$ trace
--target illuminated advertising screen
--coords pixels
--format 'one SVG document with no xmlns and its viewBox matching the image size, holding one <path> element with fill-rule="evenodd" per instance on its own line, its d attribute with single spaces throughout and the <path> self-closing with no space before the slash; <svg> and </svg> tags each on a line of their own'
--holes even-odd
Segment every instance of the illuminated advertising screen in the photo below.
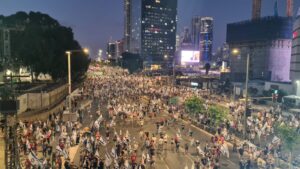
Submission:
<svg viewBox="0 0 300 169">
<path fill-rule="evenodd" d="M 199 63 L 200 61 L 200 52 L 198 51 L 181 51 L 181 64 L 194 63 Z"/>
</svg>

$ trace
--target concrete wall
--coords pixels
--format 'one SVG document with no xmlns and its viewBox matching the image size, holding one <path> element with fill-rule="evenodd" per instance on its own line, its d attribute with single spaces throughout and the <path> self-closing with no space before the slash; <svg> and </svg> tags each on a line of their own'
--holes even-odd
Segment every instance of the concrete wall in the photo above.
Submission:
<svg viewBox="0 0 300 169">
<path fill-rule="evenodd" d="M 20 113 L 31 110 L 36 110 L 46 108 L 55 104 L 59 101 L 63 99 L 67 94 L 68 93 L 68 89 L 67 85 L 63 85 L 53 90 L 48 92 L 32 93 L 27 93 L 22 95 L 18 97 L 18 99 L 20 102 L 20 108 L 18 112 L 19 113 Z"/>
<path fill-rule="evenodd" d="M 20 103 L 19 108 L 19 112 L 23 112 L 27 110 L 28 106 L 27 107 L 28 103 L 27 105 L 28 99 L 26 98 L 28 98 L 27 94 L 24 94 L 20 96 L 16 99 L 18 99 Z"/>
<path fill-rule="evenodd" d="M 288 82 L 290 81 L 290 68 L 291 56 L 291 52 L 292 40 L 287 39 L 284 39 L 280 40 L 276 40 L 272 42 L 272 46 L 269 49 L 268 67 L 268 71 L 271 72 L 271 81 Z"/>
<path fill-rule="evenodd" d="M 258 79 L 270 81 L 289 82 L 290 80 L 289 76 L 290 72 L 291 50 L 291 39 L 278 39 L 276 40 L 269 41 L 251 42 L 232 43 L 228 45 L 232 51 L 235 48 L 240 50 L 240 53 L 237 55 L 231 55 L 230 59 L 231 65 L 231 69 L 232 77 L 240 77 L 245 76 L 246 72 L 246 60 L 248 54 L 250 54 L 249 75 L 249 79 Z M 242 81 L 243 79 L 238 80 L 234 80 L 234 78 L 231 78 L 235 81 Z"/>
</svg>

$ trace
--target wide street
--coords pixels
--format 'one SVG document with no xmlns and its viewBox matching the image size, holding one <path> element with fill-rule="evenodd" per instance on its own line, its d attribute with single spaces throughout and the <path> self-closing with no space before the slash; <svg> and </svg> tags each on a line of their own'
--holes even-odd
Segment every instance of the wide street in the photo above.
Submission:
<svg viewBox="0 0 300 169">
<path fill-rule="evenodd" d="M 133 166 L 142 166 L 147 168 L 168 169 L 185 169 L 212 168 L 232 169 L 240 168 L 240 164 L 257 169 L 257 165 L 266 166 L 264 159 L 269 160 L 273 156 L 261 154 L 257 157 L 256 153 L 268 152 L 250 143 L 242 145 L 238 138 L 235 147 L 231 136 L 239 130 L 240 126 L 235 127 L 233 114 L 235 109 L 242 110 L 238 105 L 224 116 L 211 118 L 207 109 L 202 109 L 195 114 L 190 113 L 186 106 L 189 100 L 193 99 L 197 101 L 200 98 L 207 98 L 205 91 L 179 86 L 174 87 L 165 77 L 147 77 L 139 75 L 130 75 L 122 69 L 104 66 L 99 71 L 106 73 L 102 75 L 88 74 L 88 77 L 74 95 L 72 104 L 77 120 L 66 119 L 65 111 L 54 112 L 47 117 L 36 121 L 36 117 L 23 119 L 19 129 L 21 162 L 24 169 L 33 166 L 53 166 L 65 168 L 72 165 L 81 168 L 92 168 L 97 166 L 107 168 L 114 166 L 116 168 L 129 168 Z M 220 96 L 210 95 L 206 102 L 200 102 L 197 106 L 210 106 L 209 111 L 214 110 L 216 115 L 222 113 L 226 106 L 226 100 L 221 100 Z M 273 138 L 272 134 L 263 138 L 261 143 L 267 146 L 267 141 Z M 219 123 L 208 121 L 220 119 Z M 203 131 L 203 123 L 207 128 Z M 178 97 L 175 104 L 174 96 Z M 38 158 L 31 158 L 34 154 Z M 234 146 L 237 151 L 233 152 Z M 272 146 L 277 146 L 275 142 Z M 196 120 L 200 123 L 195 124 Z"/>
<path fill-rule="evenodd" d="M 197 139 L 203 152 L 206 143 L 210 143 L 213 135 L 190 124 L 190 122 L 177 118 L 176 119 L 168 113 L 166 106 L 167 103 L 163 102 L 164 106 L 160 111 L 156 113 L 155 117 L 149 117 L 148 111 L 143 117 L 143 126 L 140 125 L 140 120 L 137 116 L 132 119 L 130 115 L 125 119 L 121 118 L 117 113 L 114 117 L 116 125 L 110 127 L 110 133 L 116 133 L 119 135 L 129 135 L 131 145 L 138 144 L 137 153 L 137 162 L 141 161 L 143 155 L 147 154 L 147 151 L 144 146 L 145 142 L 141 136 L 141 133 L 149 132 L 150 138 L 158 140 L 160 134 L 157 134 L 157 122 L 161 122 L 163 120 L 167 120 L 169 124 L 165 124 L 158 130 L 166 136 L 167 143 L 163 143 L 163 149 L 157 142 L 155 145 L 154 166 L 151 167 L 162 169 L 181 169 L 185 168 L 190 169 L 194 169 L 197 161 L 201 162 L 202 155 L 199 156 L 195 143 Z M 108 96 L 117 93 L 121 91 L 114 91 L 114 87 L 110 88 L 109 93 L 104 93 L 108 91 L 101 88 L 95 89 L 95 83 L 85 83 L 85 87 L 88 92 L 84 94 L 88 94 L 92 100 L 91 109 L 84 110 L 82 128 L 87 128 L 85 127 L 93 128 L 93 125 L 99 117 L 99 112 L 103 118 L 105 123 L 110 123 L 111 117 L 108 112 L 109 103 L 111 103 L 113 99 Z M 229 144 L 230 157 L 228 158 L 222 155 L 220 159 L 219 164 L 222 168 L 226 168 L 230 169 L 234 168 L 238 168 L 239 159 L 236 153 L 232 153 L 232 144 Z M 104 160 L 106 159 L 106 155 L 116 144 L 115 140 L 113 143 L 111 136 L 108 141 L 106 137 L 108 144 L 99 146 L 99 155 L 100 159 Z M 81 142 L 81 147 L 74 152 L 70 156 L 74 157 L 73 162 L 78 166 L 82 166 L 82 156 L 85 149 Z M 179 152 L 175 152 L 175 144 L 171 144 L 171 140 L 177 136 L 179 135 Z M 102 126 L 99 130 L 101 136 L 104 136 L 107 129 Z M 121 93 L 123 94 L 130 93 L 131 88 L 124 88 Z M 161 94 L 154 98 L 157 100 L 164 100 Z M 140 99 L 136 99 L 134 104 L 141 104 L 142 100 Z M 110 83 L 110 80 L 113 81 L 115 76 L 111 76 L 106 83 Z M 187 154 L 185 151 L 185 146 L 189 146 Z M 145 165 L 151 168 L 148 161 Z M 192 137 L 188 134 L 192 132 Z M 89 87 L 88 84 L 94 84 Z"/>
<path fill-rule="evenodd" d="M 210 139 L 212 135 L 198 128 L 194 127 L 189 123 L 179 120 L 178 121 L 169 125 L 170 126 L 163 127 L 163 131 L 169 136 L 174 137 L 179 129 L 181 130 L 182 125 L 185 125 L 185 130 L 180 132 L 184 133 L 183 134 L 180 143 L 180 148 L 179 152 L 175 152 L 175 148 L 168 142 L 166 149 L 161 152 L 156 151 L 155 162 L 155 168 L 160 169 L 194 169 L 194 161 L 200 158 L 197 154 L 195 146 L 189 147 L 189 152 L 187 153 L 184 152 L 184 147 L 185 143 L 190 144 L 192 137 L 188 137 L 188 129 L 191 129 L 193 132 L 193 137 L 195 140 L 199 140 L 202 148 L 204 148 L 206 142 L 210 142 Z M 138 124 L 136 120 L 129 120 L 125 122 L 120 119 L 118 119 L 117 125 L 113 128 L 118 132 L 124 132 L 128 131 L 133 139 L 133 136 L 139 144 L 139 150 L 138 154 L 142 154 L 143 150 L 141 148 L 143 144 L 142 140 L 139 139 L 139 133 L 141 130 L 145 132 L 156 133 L 156 122 L 162 118 L 172 119 L 165 113 L 167 112 L 162 112 L 158 117 L 152 118 L 147 117 L 145 120 L 144 126 L 142 127 Z M 107 101 L 101 102 L 96 97 L 93 101 L 92 113 L 92 117 L 88 115 L 85 115 L 84 119 L 87 119 L 84 124 L 85 125 L 92 124 L 96 118 L 93 117 L 97 116 L 96 111 L 97 107 L 100 106 L 103 113 L 104 117 L 108 118 L 107 111 Z M 238 168 L 238 164 L 239 160 L 237 154 L 233 154 L 230 148 L 230 158 L 222 156 L 220 164 L 221 164 L 221 168 L 228 169 Z M 110 150 L 112 146 L 112 143 L 99 149 L 103 158 L 105 154 L 105 150 Z M 80 151 L 78 151 L 74 160 L 75 164 L 79 165 Z M 104 130 L 101 131 L 104 132 Z"/>
</svg>

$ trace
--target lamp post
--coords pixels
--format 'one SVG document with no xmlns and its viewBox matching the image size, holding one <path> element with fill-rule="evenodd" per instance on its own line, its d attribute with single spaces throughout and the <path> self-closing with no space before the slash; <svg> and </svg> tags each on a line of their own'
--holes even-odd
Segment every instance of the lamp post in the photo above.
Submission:
<svg viewBox="0 0 300 169">
<path fill-rule="evenodd" d="M 244 116 L 243 119 L 243 123 L 244 127 L 243 134 L 244 139 L 246 139 L 246 132 L 247 118 L 246 114 L 248 110 L 248 91 L 249 75 L 249 66 L 250 58 L 250 54 L 248 51 L 247 55 L 246 66 L 246 73 L 245 90 L 245 110 L 243 116 Z M 232 52 L 233 55 L 236 55 L 240 53 L 240 50 L 238 49 L 233 49 Z"/>
<path fill-rule="evenodd" d="M 85 48 L 81 50 L 70 50 L 66 51 L 66 52 L 68 59 L 68 85 L 69 101 L 69 112 L 71 112 L 71 97 L 72 89 L 71 74 L 71 54 L 77 52 L 82 52 L 86 54 L 90 53 L 88 52 L 90 51 L 86 48 Z"/>
</svg>

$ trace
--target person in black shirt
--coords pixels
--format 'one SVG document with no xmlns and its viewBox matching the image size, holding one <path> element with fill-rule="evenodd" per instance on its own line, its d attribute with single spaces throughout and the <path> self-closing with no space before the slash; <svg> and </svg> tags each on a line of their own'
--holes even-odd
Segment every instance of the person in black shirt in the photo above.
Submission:
<svg viewBox="0 0 300 169">
<path fill-rule="evenodd" d="M 102 159 L 99 160 L 98 169 L 104 169 L 104 163 Z"/>
</svg>

